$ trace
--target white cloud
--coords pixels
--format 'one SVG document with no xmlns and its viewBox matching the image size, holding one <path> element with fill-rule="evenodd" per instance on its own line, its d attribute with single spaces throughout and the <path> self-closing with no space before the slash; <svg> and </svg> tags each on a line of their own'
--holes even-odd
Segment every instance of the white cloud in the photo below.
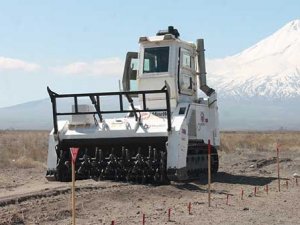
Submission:
<svg viewBox="0 0 300 225">
<path fill-rule="evenodd" d="M 122 60 L 118 58 L 108 58 L 104 59 L 101 59 L 90 62 L 75 62 L 64 66 L 58 67 L 53 68 L 55 72 L 72 75 L 89 75 L 108 76 L 112 76 L 121 75 L 121 74 L 123 70 L 123 64 L 124 64 L 123 60 Z"/>
<path fill-rule="evenodd" d="M 17 59 L 2 57 L 0 57 L 0 70 L 20 70 L 28 72 L 32 72 L 37 70 L 41 67 L 37 64 L 33 63 L 31 63 Z"/>
</svg>

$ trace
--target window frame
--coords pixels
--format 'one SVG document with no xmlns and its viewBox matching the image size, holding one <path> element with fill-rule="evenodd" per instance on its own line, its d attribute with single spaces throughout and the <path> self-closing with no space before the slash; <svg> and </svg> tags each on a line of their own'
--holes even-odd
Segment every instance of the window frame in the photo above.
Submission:
<svg viewBox="0 0 300 225">
<path fill-rule="evenodd" d="M 170 45 L 167 45 L 163 46 L 154 46 L 144 47 L 143 52 L 142 62 L 142 66 L 141 68 L 142 74 L 146 75 L 147 76 L 149 74 L 165 74 L 170 72 L 170 61 L 171 47 Z M 151 72 L 145 71 L 144 67 L 145 69 L 145 61 L 147 58 L 145 57 L 146 51 L 146 49 L 157 49 L 159 48 L 166 48 L 168 49 L 168 53 L 167 70 L 165 71 L 149 71 Z"/>
</svg>

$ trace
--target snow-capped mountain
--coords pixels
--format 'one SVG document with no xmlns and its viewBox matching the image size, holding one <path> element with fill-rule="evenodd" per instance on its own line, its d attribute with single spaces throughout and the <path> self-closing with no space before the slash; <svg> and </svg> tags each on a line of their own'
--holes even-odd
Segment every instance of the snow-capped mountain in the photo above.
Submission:
<svg viewBox="0 0 300 225">
<path fill-rule="evenodd" d="M 218 90 L 220 96 L 243 97 L 259 97 L 280 99 L 300 97 L 300 20 L 295 20 L 290 22 L 270 36 L 238 54 L 222 59 L 208 60 L 207 65 L 208 79 L 212 86 Z"/>
</svg>

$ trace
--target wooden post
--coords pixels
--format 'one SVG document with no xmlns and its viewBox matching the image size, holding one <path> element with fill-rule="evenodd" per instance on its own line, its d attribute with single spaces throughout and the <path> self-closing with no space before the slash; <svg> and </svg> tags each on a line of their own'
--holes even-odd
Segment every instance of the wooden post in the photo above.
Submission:
<svg viewBox="0 0 300 225">
<path fill-rule="evenodd" d="M 208 205 L 210 208 L 211 204 L 211 149 L 210 138 L 208 141 Z"/>
<path fill-rule="evenodd" d="M 243 188 L 241 191 L 241 200 L 243 200 L 244 192 Z"/>
<path fill-rule="evenodd" d="M 72 162 L 72 225 L 75 225 L 76 224 L 75 217 L 75 163 Z"/>
<path fill-rule="evenodd" d="M 143 214 L 142 221 L 142 225 L 145 225 L 145 214 Z"/>
<path fill-rule="evenodd" d="M 229 205 L 229 194 L 227 194 L 226 205 Z"/>
<path fill-rule="evenodd" d="M 71 190 L 72 204 L 72 225 L 74 225 L 76 224 L 75 215 L 76 206 L 75 201 L 75 165 L 77 156 L 79 149 L 80 148 L 70 148 L 71 155 L 72 159 L 71 158 L 72 164 L 72 186 Z"/>
<path fill-rule="evenodd" d="M 168 222 L 172 221 L 171 220 L 171 208 L 169 208 L 168 211 Z"/>
<path fill-rule="evenodd" d="M 278 190 L 280 193 L 280 173 L 279 158 L 279 145 L 277 141 L 277 167 L 278 181 Z"/>
<path fill-rule="evenodd" d="M 188 212 L 190 216 L 191 214 L 191 202 L 189 202 L 188 207 Z"/>
</svg>

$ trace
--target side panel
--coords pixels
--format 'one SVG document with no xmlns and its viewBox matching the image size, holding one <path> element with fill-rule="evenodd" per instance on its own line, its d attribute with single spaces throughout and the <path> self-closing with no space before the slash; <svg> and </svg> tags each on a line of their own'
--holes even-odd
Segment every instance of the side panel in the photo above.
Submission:
<svg viewBox="0 0 300 225">
<path fill-rule="evenodd" d="M 184 121 L 185 121 L 185 114 L 179 114 L 180 108 L 188 108 L 188 104 L 179 104 L 175 110 L 174 111 L 172 117 L 173 118 L 172 125 L 172 132 L 169 133 L 168 140 L 167 150 L 168 154 L 167 163 L 167 168 L 182 168 L 186 166 L 186 160 L 187 150 L 188 140 L 187 133 L 188 135 L 187 126 Z"/>
<path fill-rule="evenodd" d="M 209 106 L 210 104 L 209 111 L 209 119 L 211 128 L 212 136 L 212 144 L 217 147 L 220 146 L 220 139 L 219 122 L 218 108 L 217 101 L 217 94 L 215 93 L 213 94 L 212 94 L 209 100 Z"/>
<path fill-rule="evenodd" d="M 180 148 L 178 152 L 178 157 L 179 159 L 178 164 L 178 168 L 182 168 L 186 167 L 187 150 L 188 148 L 188 136 L 187 132 L 188 132 L 186 121 L 185 123 L 184 121 L 181 127 L 180 134 L 179 142 L 180 140 Z"/>
<path fill-rule="evenodd" d="M 210 125 L 211 121 L 209 117 L 209 110 L 207 105 L 202 104 L 196 106 L 197 118 L 197 139 L 200 140 L 204 140 L 205 143 L 209 142 L 208 141 L 208 139 L 211 139 Z"/>
<path fill-rule="evenodd" d="M 210 140 L 212 145 L 215 146 L 219 146 L 220 142 L 219 131 L 219 127 L 218 112 L 217 101 L 213 100 L 212 102 L 211 97 L 208 102 L 205 104 L 195 104 L 191 105 L 189 114 L 192 116 L 188 117 L 190 126 L 188 129 L 192 131 L 194 126 L 193 123 L 194 123 L 193 110 L 195 110 L 196 120 L 196 138 L 193 134 L 189 134 L 189 139 L 194 140 L 202 140 L 206 143 L 208 143 L 209 138 Z"/>
<path fill-rule="evenodd" d="M 48 145 L 48 150 L 47 165 L 47 169 L 50 170 L 54 170 L 56 169 L 57 161 L 57 156 L 55 148 L 56 144 L 57 146 L 57 141 L 55 141 L 53 133 L 53 131 L 52 131 L 49 136 Z"/>
<path fill-rule="evenodd" d="M 55 148 L 58 143 L 57 139 L 55 138 L 54 129 L 53 129 L 49 135 L 48 144 L 48 150 L 47 165 L 48 171 L 51 171 L 56 170 L 57 162 L 57 157 L 56 150 Z M 65 132 L 68 126 L 69 122 L 67 121 L 58 121 L 58 129 L 59 133 L 61 133 Z"/>
</svg>

